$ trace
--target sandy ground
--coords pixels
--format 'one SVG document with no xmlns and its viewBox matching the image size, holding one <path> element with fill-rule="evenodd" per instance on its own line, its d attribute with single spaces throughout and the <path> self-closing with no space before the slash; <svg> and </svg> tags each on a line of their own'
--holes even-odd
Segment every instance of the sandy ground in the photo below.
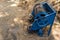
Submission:
<svg viewBox="0 0 60 40">
<path fill-rule="evenodd" d="M 30 14 L 31 14 L 32 9 L 35 4 L 41 1 L 31 1 L 33 0 L 30 1 L 26 0 L 29 2 L 25 3 L 25 1 L 22 2 L 21 0 L 20 4 L 18 1 L 16 2 L 13 0 L 12 1 L 8 0 L 1 0 L 0 3 L 0 40 L 60 40 L 60 23 L 59 22 L 55 20 L 52 30 L 52 32 L 50 36 L 48 37 L 39 37 L 38 35 L 34 34 L 29 34 L 27 31 L 27 29 L 29 25 L 28 21 L 29 15 Z M 19 4 L 18 5 L 18 3 L 19 3 Z"/>
</svg>

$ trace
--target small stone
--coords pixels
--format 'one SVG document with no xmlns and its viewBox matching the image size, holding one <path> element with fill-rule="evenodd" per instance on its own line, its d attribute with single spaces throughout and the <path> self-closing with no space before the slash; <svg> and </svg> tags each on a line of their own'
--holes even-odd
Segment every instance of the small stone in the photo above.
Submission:
<svg viewBox="0 0 60 40">
<path fill-rule="evenodd" d="M 11 27 L 13 27 L 14 29 L 15 26 L 14 22 L 13 24 L 12 22 Z"/>
<path fill-rule="evenodd" d="M 0 17 L 3 17 L 8 16 L 10 15 L 6 12 L 0 12 Z"/>
<path fill-rule="evenodd" d="M 12 4 L 9 6 L 14 7 L 18 6 L 16 5 L 18 4 Z"/>
<path fill-rule="evenodd" d="M 23 20 L 20 20 L 20 23 L 23 23 Z"/>
<path fill-rule="evenodd" d="M 19 20 L 19 18 L 14 18 L 14 22 L 18 22 Z"/>
</svg>

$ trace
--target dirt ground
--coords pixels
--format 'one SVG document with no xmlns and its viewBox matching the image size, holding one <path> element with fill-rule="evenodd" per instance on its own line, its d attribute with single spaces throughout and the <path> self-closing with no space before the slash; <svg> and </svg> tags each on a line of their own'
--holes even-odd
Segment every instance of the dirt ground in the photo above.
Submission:
<svg viewBox="0 0 60 40">
<path fill-rule="evenodd" d="M 25 0 L 27 1 L 22 0 L 24 1 L 20 0 L 15 1 L 17 0 L 1 0 L 0 3 L 0 40 L 60 40 L 60 23 L 55 19 L 52 30 L 51 35 L 48 37 L 41 37 L 35 34 L 30 34 L 27 32 L 27 28 L 28 28 L 30 24 L 28 22 L 29 15 L 31 14 L 33 7 L 36 3 L 43 2 L 41 1 L 33 0 L 35 1 L 30 0 Z M 48 0 L 43 0 L 46 1 Z"/>
</svg>

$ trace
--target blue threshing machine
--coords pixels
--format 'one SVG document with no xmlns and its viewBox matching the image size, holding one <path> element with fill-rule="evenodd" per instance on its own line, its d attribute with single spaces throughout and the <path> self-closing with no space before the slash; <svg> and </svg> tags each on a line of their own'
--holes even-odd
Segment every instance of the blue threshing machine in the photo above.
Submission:
<svg viewBox="0 0 60 40">
<path fill-rule="evenodd" d="M 33 21 L 31 26 L 29 28 L 29 32 L 33 32 L 34 31 L 40 36 L 42 36 L 47 33 L 48 37 L 50 35 L 52 28 L 53 23 L 56 15 L 56 11 L 47 3 L 45 2 L 37 4 L 36 4 L 33 9 L 32 14 L 34 21 Z M 41 4 L 41 5 L 40 6 L 40 4 Z M 41 9 L 41 7 L 42 7 L 42 8 Z"/>
</svg>

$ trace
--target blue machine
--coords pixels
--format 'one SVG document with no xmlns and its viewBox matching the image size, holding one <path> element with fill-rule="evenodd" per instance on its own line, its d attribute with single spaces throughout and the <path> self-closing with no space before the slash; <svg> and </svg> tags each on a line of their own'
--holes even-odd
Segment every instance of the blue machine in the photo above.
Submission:
<svg viewBox="0 0 60 40">
<path fill-rule="evenodd" d="M 42 4 L 42 7 L 44 9 L 44 11 L 43 10 L 40 10 L 41 8 L 39 6 L 41 6 L 40 3 L 35 5 L 33 9 L 32 14 L 34 20 L 32 23 L 31 27 L 29 29 L 30 32 L 32 32 L 35 31 L 39 36 L 43 36 L 46 32 L 48 36 L 50 35 L 52 27 L 56 15 L 56 11 L 48 3 L 45 2 L 41 3 Z M 38 11 L 38 9 L 41 11 Z M 36 7 L 36 6 L 38 6 Z M 38 8 L 37 8 L 38 7 Z M 40 9 L 39 8 L 40 8 Z"/>
</svg>

